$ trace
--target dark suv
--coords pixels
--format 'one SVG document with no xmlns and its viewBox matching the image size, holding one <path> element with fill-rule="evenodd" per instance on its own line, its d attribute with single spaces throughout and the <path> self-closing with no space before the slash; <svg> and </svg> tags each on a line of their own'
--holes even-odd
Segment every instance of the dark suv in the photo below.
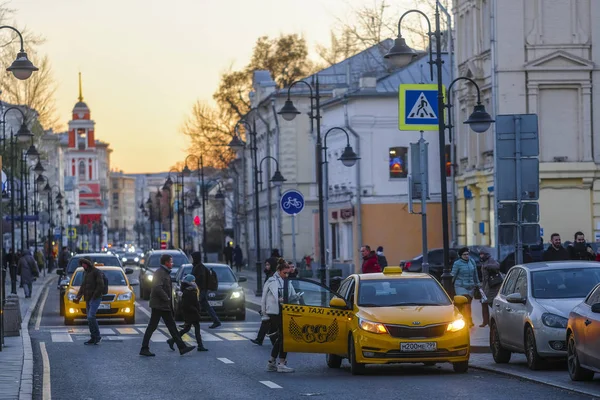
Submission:
<svg viewBox="0 0 600 400">
<path fill-rule="evenodd" d="M 190 261 L 186 254 L 181 250 L 155 250 L 148 252 L 145 256 L 144 263 L 140 268 L 140 273 L 139 277 L 140 285 L 140 297 L 147 301 L 150 297 L 152 276 L 156 269 L 160 267 L 160 259 L 162 255 L 167 254 L 171 256 L 173 260 L 173 266 L 171 272 L 171 279 L 174 280 L 176 273 L 183 264 L 189 264 Z"/>
</svg>

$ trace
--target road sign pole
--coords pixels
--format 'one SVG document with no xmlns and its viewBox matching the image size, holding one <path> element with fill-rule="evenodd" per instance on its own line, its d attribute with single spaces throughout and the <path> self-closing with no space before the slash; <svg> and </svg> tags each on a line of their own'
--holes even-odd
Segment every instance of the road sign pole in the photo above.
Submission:
<svg viewBox="0 0 600 400">
<path fill-rule="evenodd" d="M 295 220 L 296 214 L 293 214 L 292 217 L 292 259 L 295 266 L 296 263 L 296 239 L 295 224 Z"/>
<path fill-rule="evenodd" d="M 522 187 L 521 158 L 522 154 L 521 149 L 521 118 L 518 114 L 514 116 L 515 130 L 515 148 L 516 180 L 516 196 L 517 222 L 515 256 L 515 262 L 517 266 L 523 263 L 523 253 L 521 233 L 522 221 Z"/>
<path fill-rule="evenodd" d="M 426 207 L 428 190 L 427 149 L 427 144 L 423 137 L 423 131 L 421 131 L 421 137 L 419 141 L 420 170 L 421 178 L 421 211 L 422 233 L 422 252 L 423 256 L 422 267 L 422 272 L 429 273 L 428 254 L 427 227 L 427 220 Z"/>
</svg>

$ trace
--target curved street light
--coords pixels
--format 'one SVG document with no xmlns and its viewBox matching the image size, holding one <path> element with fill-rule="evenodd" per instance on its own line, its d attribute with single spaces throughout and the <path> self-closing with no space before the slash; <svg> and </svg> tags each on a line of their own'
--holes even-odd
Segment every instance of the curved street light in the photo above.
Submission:
<svg viewBox="0 0 600 400">
<path fill-rule="evenodd" d="M 18 34 L 20 41 L 20 50 L 12 64 L 6 70 L 12 72 L 15 77 L 20 80 L 25 80 L 29 78 L 34 71 L 38 71 L 39 69 L 33 65 L 33 63 L 28 59 L 27 54 L 24 50 L 24 41 L 22 35 L 19 30 L 11 26 L 6 25 L 4 26 L 0 26 L 0 29 L 10 29 L 14 31 Z"/>
<path fill-rule="evenodd" d="M 286 180 L 282 175 L 279 168 L 279 164 L 277 159 L 271 156 L 264 156 L 266 157 L 262 158 L 259 164 L 259 171 L 258 169 L 259 176 L 262 176 L 262 164 L 265 160 L 270 159 L 274 161 L 276 165 L 276 170 L 270 180 L 270 182 L 272 182 L 274 186 L 278 187 L 282 185 Z M 261 191 L 262 189 L 262 180 L 260 180 L 259 183 L 261 187 Z"/>
</svg>

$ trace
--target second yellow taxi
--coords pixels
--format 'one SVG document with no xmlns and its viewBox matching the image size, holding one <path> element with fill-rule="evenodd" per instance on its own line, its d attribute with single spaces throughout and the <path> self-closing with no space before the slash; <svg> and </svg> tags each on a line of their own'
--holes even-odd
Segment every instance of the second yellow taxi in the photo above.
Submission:
<svg viewBox="0 0 600 400">
<path fill-rule="evenodd" d="M 366 364 L 421 363 L 432 365 L 439 363 L 452 363 L 455 372 L 467 372 L 470 353 L 469 330 L 457 307 L 468 302 L 464 296 L 456 296 L 452 300 L 439 283 L 431 275 L 419 273 L 403 273 L 400 267 L 386 267 L 382 273 L 351 275 L 342 282 L 337 293 L 313 281 L 299 279 L 290 281 L 301 300 L 285 301 L 283 306 L 284 350 L 289 352 L 322 353 L 327 354 L 327 365 L 332 368 L 340 368 L 343 359 L 348 359 L 352 374 L 363 374 Z"/>
</svg>

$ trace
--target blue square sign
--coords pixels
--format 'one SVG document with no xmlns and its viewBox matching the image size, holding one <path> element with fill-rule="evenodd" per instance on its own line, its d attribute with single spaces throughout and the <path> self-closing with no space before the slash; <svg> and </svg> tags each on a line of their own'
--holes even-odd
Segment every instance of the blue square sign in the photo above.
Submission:
<svg viewBox="0 0 600 400">
<path fill-rule="evenodd" d="M 433 131 L 438 130 L 439 124 L 439 116 L 438 101 L 437 97 L 438 93 L 438 84 L 403 84 L 399 86 L 399 130 L 420 131 L 418 130 L 429 131 Z M 442 86 L 443 93 L 445 98 L 445 87 Z"/>
</svg>

